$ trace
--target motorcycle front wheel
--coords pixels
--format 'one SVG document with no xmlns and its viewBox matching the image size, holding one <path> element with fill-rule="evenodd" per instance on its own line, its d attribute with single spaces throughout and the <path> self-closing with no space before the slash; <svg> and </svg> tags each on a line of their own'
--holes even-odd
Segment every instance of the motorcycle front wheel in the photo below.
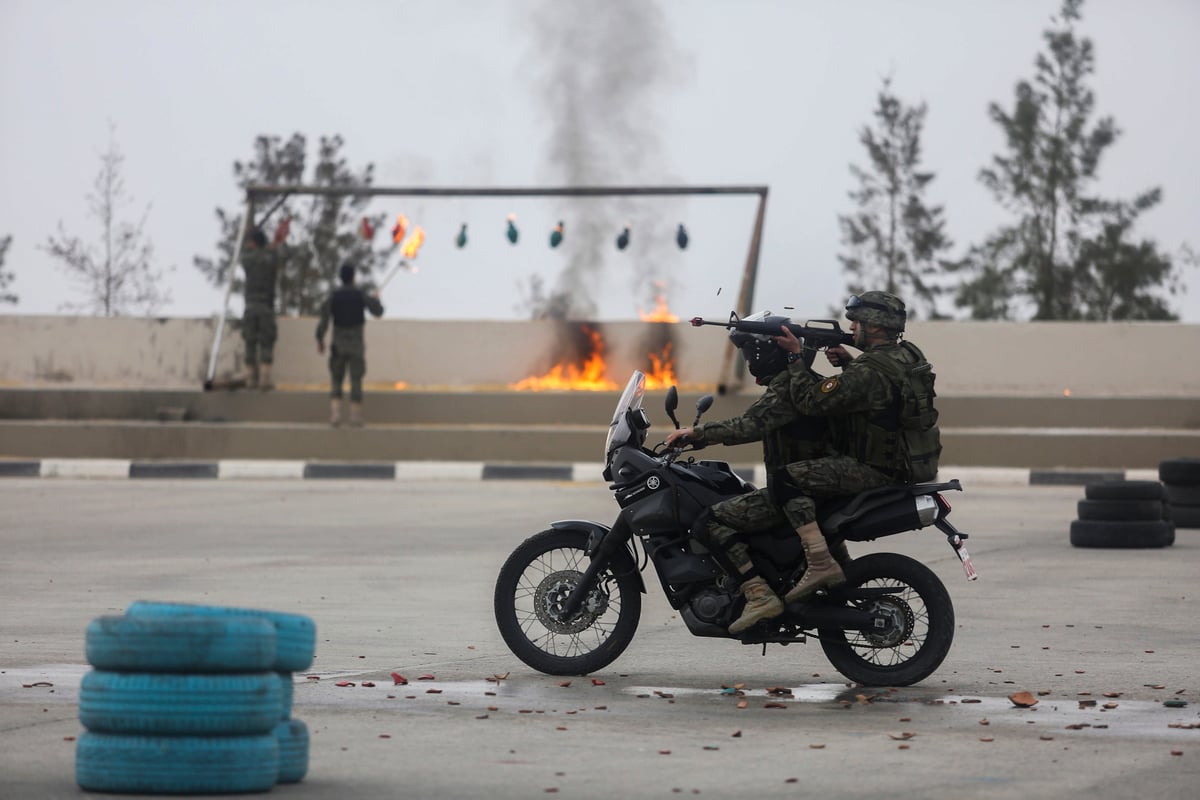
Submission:
<svg viewBox="0 0 1200 800">
<path fill-rule="evenodd" d="M 586 554 L 587 534 L 581 531 L 547 530 L 528 538 L 509 557 L 499 572 L 494 595 L 495 618 L 504 641 L 520 660 L 536 670 L 553 675 L 585 675 L 604 668 L 622 654 L 634 636 L 640 616 L 641 604 L 640 584 L 636 570 L 615 571 L 610 567 L 602 571 L 579 611 L 569 618 L 562 611 L 564 602 L 578 584 L 590 561 Z"/>
<path fill-rule="evenodd" d="M 848 679 L 867 686 L 908 686 L 925 679 L 938 668 L 948 653 L 953 639 L 955 619 L 952 601 L 943 584 L 927 566 L 909 557 L 892 553 L 875 553 L 854 560 L 846 570 L 847 581 L 838 591 L 860 588 L 889 588 L 897 591 L 862 599 L 848 599 L 847 604 L 886 618 L 888 622 L 884 628 L 867 632 L 855 630 L 818 629 L 820 644 L 831 664 Z"/>
</svg>

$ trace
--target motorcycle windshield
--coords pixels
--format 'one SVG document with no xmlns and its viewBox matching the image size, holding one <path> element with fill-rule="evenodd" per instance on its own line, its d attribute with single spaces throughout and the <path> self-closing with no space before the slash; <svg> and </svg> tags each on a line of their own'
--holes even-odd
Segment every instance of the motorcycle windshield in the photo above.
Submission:
<svg viewBox="0 0 1200 800">
<path fill-rule="evenodd" d="M 612 418 L 606 439 L 605 448 L 605 460 L 607 461 L 614 448 L 626 444 L 632 437 L 634 433 L 629 425 L 627 412 L 641 408 L 643 402 L 646 377 L 641 371 L 635 370 L 628 382 L 618 402 Z"/>
</svg>

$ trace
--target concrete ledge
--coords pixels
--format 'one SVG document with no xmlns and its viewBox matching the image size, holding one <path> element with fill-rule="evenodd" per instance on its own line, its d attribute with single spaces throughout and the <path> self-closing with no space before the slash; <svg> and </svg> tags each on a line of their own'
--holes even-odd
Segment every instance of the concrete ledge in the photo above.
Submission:
<svg viewBox="0 0 1200 800">
<path fill-rule="evenodd" d="M 402 462 L 318 462 L 267 460 L 165 461 L 94 459 L 0 460 L 0 478 L 133 479 L 212 479 L 231 480 L 326 479 L 431 481 L 496 480 L 535 480 L 586 483 L 603 483 L 601 463 L 535 464 L 406 461 Z M 938 481 L 958 479 L 968 491 L 973 485 L 1010 486 L 1048 486 L 1081 485 L 1108 480 L 1158 480 L 1157 470 L 1060 470 L 945 466 L 939 471 Z M 758 486 L 766 484 L 766 471 L 762 465 L 732 464 L 738 474 Z"/>
</svg>

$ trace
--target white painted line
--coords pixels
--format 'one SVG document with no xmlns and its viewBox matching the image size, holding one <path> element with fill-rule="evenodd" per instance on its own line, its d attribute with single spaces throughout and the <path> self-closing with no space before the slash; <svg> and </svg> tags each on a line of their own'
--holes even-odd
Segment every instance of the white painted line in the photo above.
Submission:
<svg viewBox="0 0 1200 800">
<path fill-rule="evenodd" d="M 100 478 L 104 479 L 129 477 L 130 461 L 121 459 L 43 459 L 40 464 L 40 476 L 46 478 L 51 477 L 74 478 Z"/>
<path fill-rule="evenodd" d="M 407 461 L 395 463 L 395 480 L 411 481 L 416 480 L 482 480 L 483 466 L 482 462 L 432 461 Z"/>
<path fill-rule="evenodd" d="M 1141 480 L 1158 482 L 1160 480 L 1159 476 L 1159 472 L 1157 468 L 1151 469 L 1138 469 L 1126 470 L 1125 475 L 1125 480 Z"/>
<path fill-rule="evenodd" d="M 218 479 L 245 478 L 288 479 L 303 478 L 305 462 L 292 460 L 256 460 L 233 459 L 218 461 Z"/>
<path fill-rule="evenodd" d="M 572 476 L 571 480 L 574 482 L 604 482 L 603 473 L 604 465 L 597 462 L 577 462 L 571 465 L 572 469 Z"/>
</svg>

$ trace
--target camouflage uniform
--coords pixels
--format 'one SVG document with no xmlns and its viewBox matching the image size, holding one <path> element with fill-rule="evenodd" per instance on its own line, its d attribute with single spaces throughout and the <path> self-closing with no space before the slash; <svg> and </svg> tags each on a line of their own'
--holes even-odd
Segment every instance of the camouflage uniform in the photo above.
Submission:
<svg viewBox="0 0 1200 800">
<path fill-rule="evenodd" d="M 739 417 L 704 423 L 695 427 L 692 439 L 699 444 L 716 444 L 733 445 L 762 440 L 764 462 L 769 475 L 776 473 L 790 463 L 831 455 L 828 426 L 825 420 L 800 414 L 789 395 L 790 375 L 785 369 L 771 379 L 764 394 Z M 740 569 L 751 562 L 747 546 L 737 537 L 740 533 L 769 529 L 785 522 L 780 507 L 772 498 L 774 487 L 769 479 L 768 486 L 715 504 L 693 532 L 697 540 L 716 554 L 727 556 L 735 567 Z"/>
<path fill-rule="evenodd" d="M 350 376 L 350 398 L 352 403 L 361 403 L 363 398 L 362 380 L 366 372 L 364 330 L 366 310 L 376 317 L 383 315 L 383 307 L 378 297 L 352 285 L 347 285 L 334 290 L 322 304 L 316 336 L 318 342 L 322 342 L 332 320 L 333 332 L 329 361 L 331 380 L 330 397 L 342 398 L 344 378 L 348 368 Z"/>
<path fill-rule="evenodd" d="M 791 402 L 803 413 L 829 418 L 837 455 L 789 463 L 777 479 L 784 487 L 784 510 L 792 525 L 798 528 L 816 520 L 815 499 L 859 493 L 867 490 L 909 481 L 907 462 L 899 434 L 901 406 L 898 386 L 864 354 L 846 366 L 841 375 L 826 378 L 800 364 L 789 366 Z M 911 358 L 910 353 L 895 343 L 885 343 L 869 348 L 874 357 L 883 356 L 904 360 Z"/>
<path fill-rule="evenodd" d="M 276 287 L 279 262 L 277 255 L 263 247 L 253 247 L 244 250 L 241 259 L 245 274 L 244 297 L 245 306 L 241 333 L 245 346 L 245 364 L 252 368 L 260 363 L 269 365 L 273 363 L 273 350 L 277 335 L 275 308 Z"/>
</svg>

